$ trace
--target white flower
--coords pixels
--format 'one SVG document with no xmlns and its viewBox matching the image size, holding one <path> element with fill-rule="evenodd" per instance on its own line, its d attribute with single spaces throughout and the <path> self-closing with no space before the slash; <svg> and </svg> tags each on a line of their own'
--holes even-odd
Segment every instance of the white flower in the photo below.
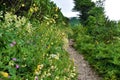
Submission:
<svg viewBox="0 0 120 80">
<path fill-rule="evenodd" d="M 59 56 L 55 54 L 51 54 L 50 57 L 53 58 L 54 58 L 58 60 L 59 58 Z"/>
</svg>

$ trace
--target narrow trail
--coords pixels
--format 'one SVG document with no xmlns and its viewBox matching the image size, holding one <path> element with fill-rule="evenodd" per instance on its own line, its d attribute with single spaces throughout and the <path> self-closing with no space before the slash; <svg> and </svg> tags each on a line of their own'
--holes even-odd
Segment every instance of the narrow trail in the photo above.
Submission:
<svg viewBox="0 0 120 80">
<path fill-rule="evenodd" d="M 96 75 L 95 70 L 94 72 L 90 66 L 86 60 L 85 62 L 83 55 L 78 53 L 72 46 L 74 44 L 73 40 L 69 40 L 69 46 L 67 50 L 67 51 L 69 54 L 70 55 L 70 59 L 73 59 L 74 61 L 74 63 L 77 69 L 78 73 L 78 80 L 101 80 L 101 78 L 97 76 L 99 75 Z"/>
</svg>

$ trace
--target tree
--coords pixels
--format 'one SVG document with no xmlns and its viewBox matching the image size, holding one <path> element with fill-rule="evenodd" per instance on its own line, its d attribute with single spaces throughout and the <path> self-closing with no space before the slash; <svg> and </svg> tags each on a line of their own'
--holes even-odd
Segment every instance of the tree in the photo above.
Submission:
<svg viewBox="0 0 120 80">
<path fill-rule="evenodd" d="M 86 20 L 87 20 L 89 16 L 88 12 L 92 9 L 91 8 L 95 7 L 95 3 L 90 0 L 74 0 L 74 3 L 75 5 L 73 10 L 78 11 L 80 14 L 80 19 L 83 25 L 84 24 L 85 25 L 86 24 Z"/>
</svg>

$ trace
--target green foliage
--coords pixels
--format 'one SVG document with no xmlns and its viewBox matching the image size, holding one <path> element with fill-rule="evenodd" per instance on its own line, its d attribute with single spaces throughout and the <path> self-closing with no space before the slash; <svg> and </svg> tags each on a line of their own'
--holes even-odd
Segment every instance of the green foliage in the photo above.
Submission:
<svg viewBox="0 0 120 80">
<path fill-rule="evenodd" d="M 120 39 L 119 35 L 120 31 L 119 32 L 120 28 L 120 26 L 116 27 L 116 25 L 120 25 L 111 21 L 111 25 L 109 22 L 108 24 L 112 26 L 109 26 L 96 28 L 91 29 L 92 32 L 95 32 L 93 34 L 89 33 L 89 29 L 91 28 L 87 27 L 84 27 L 80 25 L 77 27 L 73 29 L 74 35 L 73 35 L 76 42 L 76 44 L 74 45 L 80 52 L 81 53 L 85 55 L 85 57 L 89 62 L 99 73 L 103 78 L 105 80 L 119 80 L 120 78 L 119 73 L 120 75 L 120 61 L 119 63 L 120 55 L 120 51 L 119 47 L 120 43 Z M 114 26 L 112 25 L 113 23 L 114 25 Z M 98 33 L 99 31 L 99 35 Z"/>
<path fill-rule="evenodd" d="M 45 22 L 41 24 L 40 23 L 40 22 L 36 20 L 32 21 L 29 20 L 29 18 L 17 16 L 7 12 L 7 14 L 5 14 L 5 20 L 4 22 L 0 22 L 0 79 L 11 80 L 27 80 L 25 79 L 32 80 L 37 80 L 36 78 L 40 79 L 49 80 L 60 80 L 58 79 L 65 80 L 76 80 L 75 75 L 76 77 L 75 69 L 73 66 L 73 65 L 69 59 L 68 55 L 65 50 L 66 46 L 65 45 L 67 44 L 65 40 L 67 40 L 67 37 L 63 29 L 60 28 L 53 24 L 46 24 Z M 61 26 L 63 24 L 60 24 L 57 26 Z"/>
<path fill-rule="evenodd" d="M 64 26 L 67 26 L 67 18 L 64 17 L 61 12 L 59 8 L 54 3 L 49 0 L 3 0 L 1 1 L 0 2 L 0 79 L 11 80 L 43 80 L 76 80 L 76 77 L 75 68 L 73 64 L 70 60 L 67 52 L 66 51 L 68 44 L 67 34 L 70 34 L 70 31 L 67 31 L 68 28 Z"/>
<path fill-rule="evenodd" d="M 72 27 L 77 26 L 80 22 L 78 18 L 77 17 L 73 17 L 69 19 L 69 22 Z"/>
<path fill-rule="evenodd" d="M 104 0 L 98 0 L 96 3 L 96 5 L 91 5 L 95 3 L 92 3 L 91 0 L 73 0 L 75 1 L 75 5 L 74 9 L 80 12 L 81 14 L 80 19 L 83 19 L 82 22 L 83 25 L 78 25 L 78 26 L 73 28 L 73 32 L 74 32 L 73 38 L 75 39 L 76 43 L 74 46 L 82 53 L 84 54 L 86 58 L 89 62 L 95 69 L 95 70 L 99 72 L 99 73 L 103 78 L 103 80 L 119 80 L 120 78 L 119 73 L 120 75 L 120 61 L 119 63 L 120 55 L 120 48 L 119 50 L 120 44 L 120 25 L 118 21 L 118 23 L 114 21 L 110 21 L 109 19 L 105 17 L 104 12 L 103 4 Z"/>
<path fill-rule="evenodd" d="M 84 24 L 85 25 L 86 24 L 86 20 L 87 20 L 89 16 L 88 12 L 90 12 L 88 11 L 92 9 L 91 8 L 95 6 L 95 3 L 90 0 L 74 0 L 75 6 L 74 5 L 74 10 L 78 11 L 79 13 L 80 11 L 80 19 L 83 25 Z"/>
<path fill-rule="evenodd" d="M 0 7 L 4 7 L 4 9 L 0 9 L 1 12 L 1 10 L 3 11 L 7 11 L 12 12 L 12 13 L 20 16 L 24 16 L 31 19 L 35 18 L 36 19 L 40 21 L 41 22 L 45 20 L 44 16 L 45 17 L 47 17 L 52 18 L 56 20 L 56 22 L 63 21 L 64 19 L 64 18 L 59 8 L 52 2 L 49 1 L 51 0 L 43 0 L 45 1 L 41 0 L 26 0 L 28 1 L 22 0 L 2 0 L 0 3 Z"/>
</svg>

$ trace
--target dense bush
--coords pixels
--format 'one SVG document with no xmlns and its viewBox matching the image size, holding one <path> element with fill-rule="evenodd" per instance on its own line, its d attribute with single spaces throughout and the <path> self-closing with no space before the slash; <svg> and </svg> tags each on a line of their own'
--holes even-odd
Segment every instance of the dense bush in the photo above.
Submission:
<svg viewBox="0 0 120 80">
<path fill-rule="evenodd" d="M 95 34 L 94 35 L 90 33 L 89 34 L 90 27 L 84 27 L 81 25 L 77 26 L 79 27 L 73 28 L 74 34 L 74 38 L 76 42 L 76 44 L 74 45 L 80 52 L 81 53 L 85 55 L 85 57 L 94 68 L 100 73 L 104 80 L 119 80 L 120 78 L 119 73 L 120 75 L 120 61 L 119 63 L 120 55 L 120 48 L 119 50 L 120 44 L 120 39 L 119 35 L 120 31 L 119 33 L 120 28 L 119 25 L 115 24 L 114 26 L 112 25 L 108 27 L 106 26 L 107 27 L 94 28 L 92 29 L 91 27 L 91 31 Z M 99 32 L 99 34 L 95 33 L 98 32 Z M 107 30 L 104 29 L 106 28 Z"/>
<path fill-rule="evenodd" d="M 69 59 L 68 55 L 65 50 L 66 46 L 65 47 L 67 38 L 66 34 L 62 28 L 61 29 L 55 26 L 53 25 L 55 24 L 48 24 L 44 23 L 40 24 L 40 22 L 36 20 L 35 20 L 31 22 L 30 23 L 29 18 L 17 16 L 10 13 L 6 13 L 8 14 L 5 14 L 5 20 L 3 23 L 1 20 L 0 25 L 0 79 L 11 80 L 43 80 L 75 80 L 76 78 L 75 79 L 76 74 L 75 73 L 75 69 Z M 61 26 L 61 24 L 57 25 L 60 26 Z"/>
</svg>

